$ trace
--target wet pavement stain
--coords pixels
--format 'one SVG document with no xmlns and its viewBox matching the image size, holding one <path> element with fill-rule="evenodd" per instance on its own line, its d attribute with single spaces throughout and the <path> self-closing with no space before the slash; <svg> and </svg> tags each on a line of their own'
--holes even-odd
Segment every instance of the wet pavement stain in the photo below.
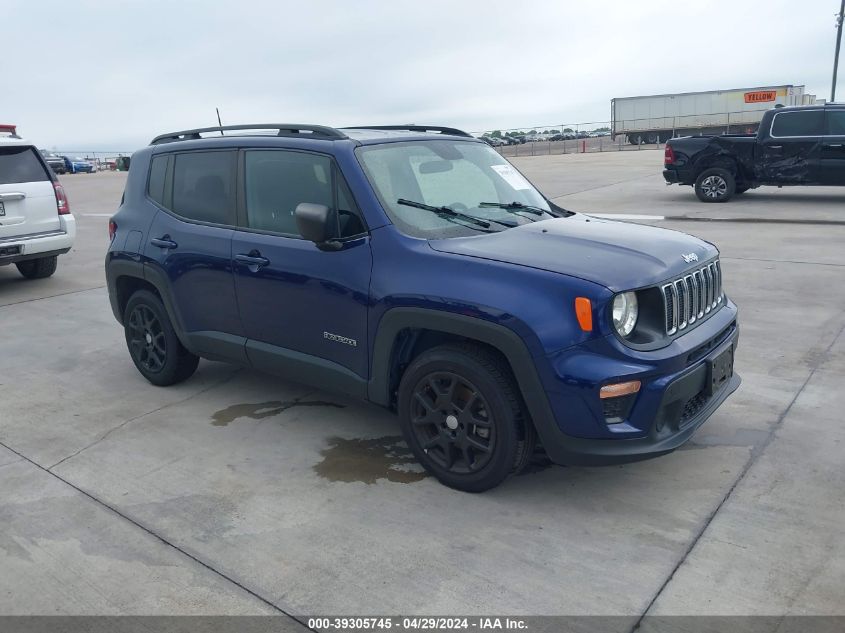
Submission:
<svg viewBox="0 0 845 633">
<path fill-rule="evenodd" d="M 428 476 L 418 464 L 401 436 L 388 436 L 374 439 L 348 439 L 337 437 L 328 438 L 328 447 L 321 451 L 324 460 L 313 466 L 314 470 L 320 477 L 337 482 L 360 482 L 372 484 L 381 479 L 399 483 L 411 483 L 420 481 Z"/>
<path fill-rule="evenodd" d="M 322 407 L 345 408 L 345 405 L 324 401 L 305 401 L 295 400 L 291 401 L 269 401 L 261 403 L 249 403 L 233 405 L 212 414 L 212 426 L 226 426 L 235 420 L 241 418 L 249 418 L 255 420 L 259 420 L 274 416 L 294 407 Z"/>
</svg>

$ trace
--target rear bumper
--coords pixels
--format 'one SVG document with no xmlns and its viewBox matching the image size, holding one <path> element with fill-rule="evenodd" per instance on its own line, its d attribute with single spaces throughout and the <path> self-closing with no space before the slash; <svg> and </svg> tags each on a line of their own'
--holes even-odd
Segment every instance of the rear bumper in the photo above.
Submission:
<svg viewBox="0 0 845 633">
<path fill-rule="evenodd" d="M 677 172 L 673 170 L 664 169 L 662 173 L 664 178 L 667 183 L 672 184 L 679 182 Z"/>
<path fill-rule="evenodd" d="M 666 168 L 662 173 L 665 181 L 669 184 L 675 184 L 692 185 L 695 181 L 695 175 L 691 172 L 674 168 Z"/>
<path fill-rule="evenodd" d="M 76 232 L 76 220 L 71 214 L 60 216 L 60 226 L 57 230 L 0 238 L 0 265 L 4 265 L 27 260 L 62 254 L 68 252 L 74 243 Z"/>
</svg>

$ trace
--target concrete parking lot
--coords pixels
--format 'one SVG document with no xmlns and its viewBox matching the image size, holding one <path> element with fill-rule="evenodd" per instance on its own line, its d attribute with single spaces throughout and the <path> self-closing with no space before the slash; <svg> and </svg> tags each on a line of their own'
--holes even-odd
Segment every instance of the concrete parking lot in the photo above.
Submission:
<svg viewBox="0 0 845 633">
<path fill-rule="evenodd" d="M 0 520 L 0 614 L 606 614 L 845 614 L 845 467 L 845 334 L 845 189 L 757 189 L 723 205 L 702 205 L 689 188 L 665 187 L 660 176 L 661 151 L 521 157 L 513 160 L 554 202 L 578 212 L 657 216 L 637 220 L 699 235 L 721 247 L 725 289 L 741 309 L 741 335 L 736 364 L 744 384 L 682 450 L 656 460 L 612 468 L 538 467 L 483 495 L 469 495 L 447 489 L 422 473 L 403 444 L 394 417 L 383 410 L 249 370 L 203 360 L 193 379 L 172 388 L 153 388 L 135 370 L 108 304 L 102 264 L 107 244 L 107 217 L 120 201 L 123 173 L 62 176 L 79 224 L 78 242 L 51 280 L 25 281 L 12 266 L 0 270 Z"/>
</svg>

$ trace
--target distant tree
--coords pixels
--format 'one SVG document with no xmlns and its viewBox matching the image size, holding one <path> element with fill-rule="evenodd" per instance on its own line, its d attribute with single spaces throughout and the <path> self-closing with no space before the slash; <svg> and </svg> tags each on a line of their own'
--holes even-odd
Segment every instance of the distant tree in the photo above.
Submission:
<svg viewBox="0 0 845 633">
<path fill-rule="evenodd" d="M 533 129 L 529 131 L 528 134 L 536 134 L 538 133 L 536 129 Z"/>
<path fill-rule="evenodd" d="M 610 131 L 610 127 L 604 126 L 602 127 L 597 128 L 593 131 L 600 132 L 608 132 Z"/>
<path fill-rule="evenodd" d="M 490 133 L 490 136 L 497 138 L 501 138 L 502 136 L 502 132 L 499 130 L 495 130 Z"/>
<path fill-rule="evenodd" d="M 563 132 L 568 133 L 570 133 L 574 131 L 572 128 L 567 127 L 565 128 L 564 128 Z"/>
<path fill-rule="evenodd" d="M 556 129 L 551 129 L 553 130 L 550 130 L 547 132 L 553 135 L 561 133 L 560 132 L 560 131 Z"/>
</svg>

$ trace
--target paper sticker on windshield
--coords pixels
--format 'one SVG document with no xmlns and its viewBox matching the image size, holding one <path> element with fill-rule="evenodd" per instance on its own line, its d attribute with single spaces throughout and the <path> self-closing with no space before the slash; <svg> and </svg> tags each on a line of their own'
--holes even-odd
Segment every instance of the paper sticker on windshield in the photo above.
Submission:
<svg viewBox="0 0 845 633">
<path fill-rule="evenodd" d="M 508 164 L 503 165 L 492 165 L 491 168 L 497 173 L 515 190 L 525 190 L 531 188 L 531 184 L 514 168 Z"/>
</svg>

